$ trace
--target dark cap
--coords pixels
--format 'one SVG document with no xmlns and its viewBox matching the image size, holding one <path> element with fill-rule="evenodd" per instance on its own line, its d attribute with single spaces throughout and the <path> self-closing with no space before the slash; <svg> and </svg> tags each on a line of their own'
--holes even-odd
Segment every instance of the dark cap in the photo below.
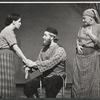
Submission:
<svg viewBox="0 0 100 100">
<path fill-rule="evenodd" d="M 58 35 L 58 34 L 57 30 L 51 27 L 47 27 L 46 31 L 53 33 L 54 35 Z"/>
</svg>

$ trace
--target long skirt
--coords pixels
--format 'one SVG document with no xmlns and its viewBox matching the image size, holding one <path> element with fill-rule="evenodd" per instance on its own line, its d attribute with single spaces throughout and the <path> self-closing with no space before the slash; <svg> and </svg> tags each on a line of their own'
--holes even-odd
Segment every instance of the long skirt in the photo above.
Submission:
<svg viewBox="0 0 100 100">
<path fill-rule="evenodd" d="M 78 55 L 77 53 L 74 59 L 73 68 L 74 73 L 73 74 L 73 78 L 72 93 L 72 97 L 77 98 L 98 98 L 100 97 L 100 93 L 99 89 L 100 91 L 99 81 L 100 73 L 99 66 L 100 68 L 99 63 L 99 54 L 96 50 L 93 54 L 85 55 Z"/>
<path fill-rule="evenodd" d="M 14 63 L 13 59 L 14 61 L 14 55 L 12 51 L 4 49 L 5 50 L 0 50 L 0 98 L 11 98 L 15 97 L 15 82 L 14 79 L 15 81 L 14 75 L 15 77 L 14 72 L 14 66 L 13 61 Z"/>
</svg>

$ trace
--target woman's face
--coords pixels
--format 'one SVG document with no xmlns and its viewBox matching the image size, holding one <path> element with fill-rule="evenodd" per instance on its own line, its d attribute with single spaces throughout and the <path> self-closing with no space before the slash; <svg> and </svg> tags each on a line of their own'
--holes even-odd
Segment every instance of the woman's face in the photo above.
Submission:
<svg viewBox="0 0 100 100">
<path fill-rule="evenodd" d="M 16 21 L 14 21 L 15 28 L 19 29 L 21 25 L 21 18 L 20 18 Z"/>
<path fill-rule="evenodd" d="M 89 16 L 83 16 L 83 21 L 84 25 L 90 25 L 91 23 L 91 19 L 93 19 Z"/>
</svg>

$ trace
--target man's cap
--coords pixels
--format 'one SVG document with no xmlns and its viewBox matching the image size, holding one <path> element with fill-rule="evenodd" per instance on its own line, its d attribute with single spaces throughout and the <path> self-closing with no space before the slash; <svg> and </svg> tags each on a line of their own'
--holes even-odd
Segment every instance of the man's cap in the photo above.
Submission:
<svg viewBox="0 0 100 100">
<path fill-rule="evenodd" d="M 47 31 L 54 34 L 54 35 L 58 35 L 58 31 L 54 28 L 51 27 L 47 27 L 46 31 Z"/>
</svg>

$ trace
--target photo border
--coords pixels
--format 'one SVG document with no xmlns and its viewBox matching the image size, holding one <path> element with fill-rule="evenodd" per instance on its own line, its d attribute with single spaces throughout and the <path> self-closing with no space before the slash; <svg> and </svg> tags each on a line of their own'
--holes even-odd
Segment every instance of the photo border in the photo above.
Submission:
<svg viewBox="0 0 100 100">
<path fill-rule="evenodd" d="M 32 4 L 36 3 L 40 4 L 38 3 L 100 3 L 100 1 L 99 0 L 93 1 L 95 0 L 87 0 L 89 1 L 85 0 L 84 1 L 80 0 L 82 1 L 78 0 L 77 1 L 75 0 L 61 0 L 63 1 L 59 0 L 28 0 L 30 1 L 26 0 L 1 0 L 0 3 L 1 4 L 7 4 L 5 3 L 10 4 L 16 4 L 14 3 L 21 4 L 29 4 L 34 3 Z M 100 98 L 38 98 L 36 99 L 39 100 L 100 100 Z M 25 100 L 23 99 L 30 100 L 35 100 L 36 98 L 5 98 L 8 100 L 15 100 L 13 99 L 19 100 L 23 100 L 21 99 Z M 0 98 L 0 100 L 4 100 L 4 98 Z"/>
</svg>

